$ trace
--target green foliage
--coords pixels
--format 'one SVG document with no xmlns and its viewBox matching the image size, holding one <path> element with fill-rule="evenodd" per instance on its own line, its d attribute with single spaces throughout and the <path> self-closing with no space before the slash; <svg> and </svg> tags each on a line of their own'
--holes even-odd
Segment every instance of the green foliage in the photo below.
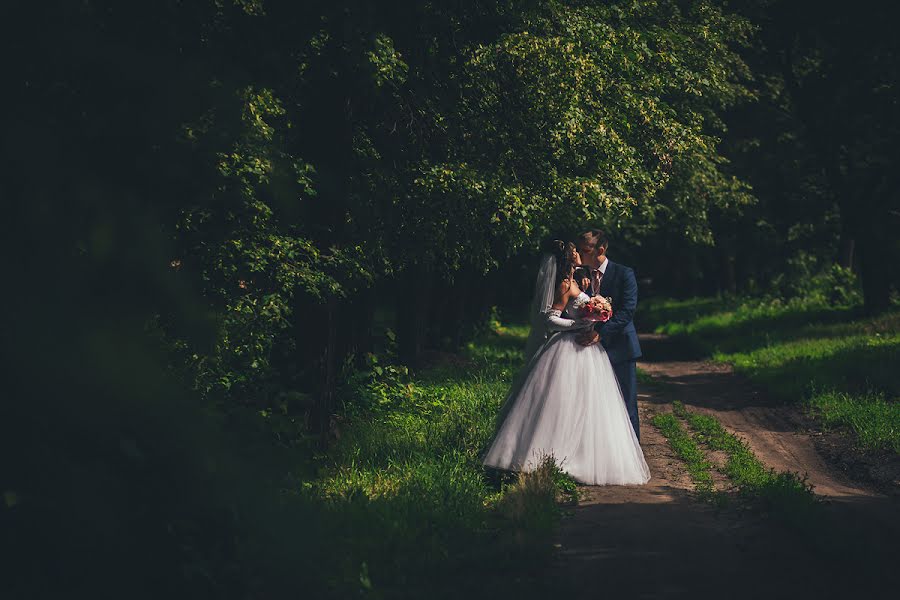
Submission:
<svg viewBox="0 0 900 600">
<path fill-rule="evenodd" d="M 218 176 L 213 197 L 202 204 L 185 208 L 178 224 L 184 257 L 173 261 L 173 268 L 199 271 L 206 296 L 219 311 L 217 338 L 212 352 L 206 353 L 183 344 L 182 355 L 186 357 L 195 387 L 205 395 L 241 397 L 251 389 L 260 389 L 277 376 L 272 363 L 272 349 L 291 324 L 294 294 L 304 294 L 320 299 L 347 294 L 334 275 L 342 270 L 355 272 L 359 281 L 366 281 L 369 275 L 358 261 L 333 249 L 323 252 L 282 212 L 272 195 L 276 183 L 281 194 L 292 192 L 309 198 L 315 195 L 311 177 L 315 169 L 283 150 L 285 131 L 292 127 L 282 103 L 270 89 L 245 88 L 238 93 L 239 121 L 235 124 L 221 123 L 214 117 L 204 124 L 204 132 L 191 135 L 192 144 L 213 150 L 219 142 L 218 127 L 231 128 L 236 132 L 229 148 L 215 152 Z"/>
<path fill-rule="evenodd" d="M 874 2 L 848 14 L 839 3 L 804 0 L 789 2 L 738 1 L 718 4 L 745 17 L 746 36 L 734 35 L 736 52 L 752 74 L 747 86 L 753 99 L 722 113 L 720 152 L 728 162 L 711 164 L 709 175 L 701 165 L 682 175 L 673 167 L 672 180 L 660 197 L 659 209 L 640 219 L 655 202 L 636 209 L 637 218 L 623 220 L 611 248 L 652 284 L 653 293 L 681 296 L 721 294 L 805 294 L 802 283 L 811 276 L 828 271 L 836 263 L 853 270 L 860 280 L 867 313 L 886 311 L 900 281 L 900 248 L 895 235 L 900 215 L 892 155 L 899 122 L 887 99 L 897 87 L 898 44 Z M 746 191 L 744 184 L 751 186 L 755 202 L 740 202 Z M 720 200 L 707 202 L 707 189 Z M 678 260 L 660 260 L 675 255 Z"/>
<path fill-rule="evenodd" d="M 369 61 L 375 70 L 375 82 L 377 86 L 391 85 L 396 86 L 402 85 L 406 79 L 409 67 L 402 59 L 394 46 L 393 40 L 385 34 L 379 34 L 375 37 L 374 48 L 368 54 Z"/>
<path fill-rule="evenodd" d="M 22 121 L 39 137 L 66 137 L 66 154 L 82 153 L 59 177 L 76 195 L 88 222 L 97 214 L 100 230 L 125 231 L 129 214 L 145 215 L 157 271 L 171 265 L 166 284 L 191 289 L 191 302 L 156 298 L 143 314 L 159 328 L 177 369 L 203 399 L 230 409 L 237 405 L 272 408 L 279 393 L 318 391 L 324 346 L 338 316 L 325 310 L 329 301 L 358 306 L 377 285 L 384 289 L 415 279 L 427 295 L 431 277 L 451 284 L 493 271 L 520 253 L 531 254 L 547 232 L 637 211 L 696 213 L 697 231 L 705 229 L 706 206 L 748 203 L 746 189 L 726 172 L 716 136 L 725 109 L 750 98 L 747 67 L 733 48 L 748 41 L 748 21 L 706 0 L 596 3 L 558 0 L 538 5 L 497 2 L 451 5 L 339 2 L 319 6 L 280 0 L 209 3 L 190 11 L 177 4 L 159 4 L 147 9 L 106 9 L 108 2 L 19 8 L 9 21 L 40 23 L 57 7 L 71 26 L 42 30 L 38 38 L 54 49 L 72 36 L 92 39 L 65 68 L 51 68 L 32 55 L 21 67 L 31 83 Z M 108 255 L 133 244 L 127 233 L 110 242 L 81 222 L 72 240 L 59 242 L 62 252 L 95 244 Z M 197 336 L 181 312 L 184 303 L 210 323 L 212 335 Z M 341 363 L 372 327 L 364 322 L 338 350 Z M 301 320 L 318 310 L 331 324 L 304 328 Z M 110 194 L 93 194 L 97 181 L 109 181 Z M 116 198 L 131 197 L 135 208 L 120 211 Z M 431 309 L 425 302 L 412 303 L 415 318 Z M 481 318 L 481 306 L 453 319 Z M 678 193 L 663 193 L 675 181 L 687 182 Z M 142 114 L 139 124 L 120 119 L 125 114 Z M 688 195 L 687 187 L 700 185 L 704 195 Z"/>
<path fill-rule="evenodd" d="M 557 227 L 630 215 L 635 206 L 647 216 L 660 212 L 695 212 L 693 222 L 702 232 L 705 222 L 699 204 L 744 204 L 750 199 L 738 183 L 720 184 L 725 178 L 718 167 L 723 161 L 708 130 L 717 128 L 716 110 L 750 96 L 741 82 L 748 72 L 731 45 L 747 38 L 748 26 L 741 18 L 726 14 L 712 3 L 698 2 L 683 9 L 673 2 L 596 4 L 553 2 L 527 16 L 522 26 L 491 44 L 476 47 L 467 67 L 471 78 L 462 117 L 470 130 L 466 163 L 490 159 L 489 171 L 505 188 L 505 204 L 493 219 L 502 228 L 521 222 L 517 235 L 549 226 L 533 218 L 553 211 Z M 685 195 L 674 192 L 658 197 L 675 172 L 675 179 L 703 183 L 704 197 L 693 195 L 687 207 Z"/>
<path fill-rule="evenodd" d="M 773 278 L 772 283 L 773 289 L 769 292 L 771 296 L 789 299 L 798 299 L 808 306 L 819 305 L 856 306 L 861 304 L 863 300 L 858 278 L 850 269 L 834 264 L 821 268 L 819 257 L 814 256 L 807 252 L 800 252 L 795 257 L 788 259 L 786 270 Z"/>
<path fill-rule="evenodd" d="M 749 98 L 747 69 L 732 47 L 747 41 L 749 23 L 708 1 L 591 4 L 558 0 L 538 6 L 494 2 L 447 7 L 408 3 L 369 11 L 353 1 L 318 7 L 273 0 L 266 2 L 217 2 L 193 12 L 162 4 L 134 19 L 129 12 L 71 8 L 79 31 L 106 31 L 88 65 L 107 52 L 146 56 L 150 74 L 172 71 L 141 27 L 167 31 L 159 43 L 188 66 L 179 81 L 150 76 L 141 80 L 142 113 L 153 127 L 140 147 L 153 147 L 151 173 L 161 193 L 137 191 L 137 200 L 167 240 L 171 279 L 200 292 L 197 309 L 211 322 L 212 336 L 196 337 L 170 303 L 158 302 L 148 314 L 174 352 L 172 362 L 202 397 L 228 409 L 244 403 L 272 410 L 280 394 L 315 391 L 328 325 L 301 336 L 298 310 L 323 311 L 329 300 L 352 303 L 379 284 L 393 285 L 423 273 L 451 282 L 494 270 L 524 249 L 528 255 L 547 231 L 636 211 L 705 214 L 705 205 L 735 206 L 749 201 L 745 188 L 725 172 L 714 131 L 721 130 L 720 111 Z M 48 70 L 46 82 L 32 87 L 46 106 L 72 104 L 51 90 L 75 89 L 85 82 Z M 82 114 L 117 114 L 105 99 L 118 97 L 97 88 L 95 97 L 85 96 Z M 105 177 L 95 160 L 72 170 L 73 178 L 88 182 Z M 129 154 L 127 127 L 118 141 L 78 139 L 89 151 L 118 145 Z M 125 181 L 151 179 L 125 164 L 120 175 Z M 337 362 L 349 356 L 356 339 L 341 347 Z M 687 182 L 678 193 L 662 193 L 676 181 Z M 688 195 L 687 187 L 701 185 L 706 194 Z M 414 312 L 430 310 L 416 302 Z"/>
<path fill-rule="evenodd" d="M 365 364 L 363 368 L 356 367 L 352 358 L 346 362 L 338 392 L 342 400 L 345 417 L 358 416 L 369 414 L 386 414 L 396 410 L 405 410 L 407 404 L 421 400 L 421 394 L 410 378 L 409 369 L 397 361 L 396 336 L 389 328 L 385 336 L 387 343 L 380 354 L 368 353 L 365 357 Z"/>
</svg>

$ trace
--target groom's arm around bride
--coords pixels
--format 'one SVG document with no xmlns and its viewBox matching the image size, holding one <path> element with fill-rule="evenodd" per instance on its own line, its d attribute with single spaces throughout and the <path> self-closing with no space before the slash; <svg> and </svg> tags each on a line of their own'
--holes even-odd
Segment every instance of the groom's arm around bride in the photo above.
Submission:
<svg viewBox="0 0 900 600">
<path fill-rule="evenodd" d="M 613 314 L 609 321 L 597 324 L 595 331 L 600 334 L 602 342 L 613 364 L 630 360 L 635 360 L 641 356 L 641 352 L 635 326 L 633 320 L 637 306 L 638 292 L 635 274 L 631 268 L 610 261 L 607 270 L 608 276 L 604 278 L 603 284 L 610 283 L 601 287 L 601 295 L 608 296 L 612 299 Z"/>
</svg>

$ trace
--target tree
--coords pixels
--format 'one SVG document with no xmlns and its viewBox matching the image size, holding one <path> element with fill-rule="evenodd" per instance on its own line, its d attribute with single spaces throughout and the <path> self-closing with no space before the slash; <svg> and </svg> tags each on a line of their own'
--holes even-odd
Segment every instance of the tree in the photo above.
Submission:
<svg viewBox="0 0 900 600">
<path fill-rule="evenodd" d="M 173 349 L 173 362 L 205 400 L 263 408 L 278 402 L 287 388 L 314 389 L 346 357 L 367 347 L 375 305 L 373 290 L 398 290 L 400 342 L 409 363 L 418 362 L 430 333 L 449 332 L 456 342 L 483 318 L 492 301 L 485 278 L 552 230 L 573 229 L 588 221 L 631 222 L 634 231 L 658 231 L 679 222 L 697 239 L 709 239 L 709 213 L 749 203 L 747 189 L 729 174 L 717 145 L 721 111 L 748 98 L 746 67 L 732 46 L 748 36 L 748 23 L 708 1 L 511 3 L 496 1 L 454 4 L 337 2 L 310 4 L 282 0 L 223 2 L 193 6 L 166 3 L 138 9 L 96 0 L 62 8 L 64 25 L 49 6 L 21 8 L 21 21 L 47 23 L 34 52 L 19 63 L 15 80 L 27 82 L 21 132 L 37 139 L 59 139 L 64 147 L 54 185 L 86 190 L 60 221 L 68 232 L 54 243 L 64 253 L 87 243 L 98 223 L 115 233 L 106 251 L 137 290 L 148 281 L 166 282 L 142 297 L 140 312 L 157 326 Z M 154 232 L 153 250 L 129 247 L 135 229 Z M 92 253 L 85 253 L 84 273 L 109 267 Z M 188 300 L 162 293 L 170 289 L 192 289 Z M 452 307 L 431 300 L 462 294 Z M 22 203 L 37 190 L 21 189 Z"/>
<path fill-rule="evenodd" d="M 892 231 L 900 220 L 897 171 L 892 168 L 897 155 L 898 116 L 896 109 L 898 44 L 895 36 L 875 3 L 863 3 L 848 11 L 842 5 L 802 2 L 749 2 L 744 9 L 761 25 L 760 48 L 765 62 L 774 67 L 769 73 L 784 114 L 794 122 L 787 131 L 792 156 L 787 156 L 787 177 L 810 180 L 804 173 L 817 174 L 818 180 L 805 196 L 819 199 L 820 211 L 836 203 L 841 243 L 835 245 L 833 259 L 852 268 L 852 248 L 857 248 L 866 308 L 870 312 L 879 312 L 889 307 L 891 288 L 899 278 L 894 265 L 897 250 Z"/>
</svg>

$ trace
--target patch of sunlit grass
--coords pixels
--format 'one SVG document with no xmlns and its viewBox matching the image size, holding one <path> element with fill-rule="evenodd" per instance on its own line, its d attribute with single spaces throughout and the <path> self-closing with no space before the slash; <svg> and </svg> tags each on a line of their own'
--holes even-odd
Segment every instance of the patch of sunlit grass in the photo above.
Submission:
<svg viewBox="0 0 900 600">
<path fill-rule="evenodd" d="M 702 449 L 684 428 L 677 417 L 671 413 L 657 413 L 650 422 L 659 429 L 675 453 L 684 463 L 697 491 L 703 495 L 710 495 L 714 493 L 714 487 L 712 477 L 710 472 L 712 465 L 707 459 Z"/>
<path fill-rule="evenodd" d="M 541 462 L 535 470 L 517 477 L 512 483 L 494 482 L 487 476 L 479 458 L 494 432 L 497 414 L 522 359 L 522 349 L 528 328 L 509 326 L 500 334 L 490 333 L 467 347 L 464 355 L 433 366 L 410 380 L 391 380 L 377 387 L 377 402 L 363 401 L 347 412 L 340 437 L 322 461 L 319 478 L 305 485 L 305 492 L 327 504 L 334 521 L 346 528 L 341 547 L 349 566 L 365 565 L 366 579 L 376 588 L 414 579 L 421 585 L 456 569 L 472 569 L 474 563 L 499 565 L 524 551 L 539 556 L 549 530 L 559 515 L 558 498 L 574 494 L 574 483 L 560 472 L 551 458 Z"/>
<path fill-rule="evenodd" d="M 796 474 L 787 472 L 777 472 L 765 466 L 755 455 L 745 441 L 727 431 L 715 417 L 686 410 L 682 403 L 676 401 L 673 406 L 674 413 L 689 424 L 699 442 L 714 450 L 723 451 L 727 454 L 727 461 L 723 469 L 724 474 L 739 488 L 744 497 L 761 504 L 763 509 L 788 518 L 803 515 L 818 504 L 811 487 L 804 478 Z"/>
<path fill-rule="evenodd" d="M 658 331 L 680 338 L 689 348 L 699 349 L 716 360 L 734 365 L 735 370 L 749 376 L 785 402 L 804 402 L 826 427 L 846 429 L 866 449 L 900 451 L 900 368 L 900 312 L 894 310 L 873 318 L 863 316 L 858 306 L 832 306 L 815 303 L 731 299 L 730 303 L 720 300 L 688 301 L 665 303 L 656 311 L 673 319 L 658 326 Z"/>
<path fill-rule="evenodd" d="M 900 402 L 886 400 L 883 393 L 850 394 L 831 390 L 813 393 L 808 402 L 814 414 L 818 416 L 826 428 L 847 428 L 853 432 L 861 446 L 875 450 L 891 450 L 900 454 Z"/>
</svg>

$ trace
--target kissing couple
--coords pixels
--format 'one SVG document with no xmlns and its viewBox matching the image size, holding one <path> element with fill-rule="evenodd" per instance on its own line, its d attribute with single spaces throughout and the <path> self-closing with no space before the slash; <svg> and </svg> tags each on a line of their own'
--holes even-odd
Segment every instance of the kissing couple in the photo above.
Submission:
<svg viewBox="0 0 900 600">
<path fill-rule="evenodd" d="M 642 355 L 633 321 L 637 303 L 637 285 L 633 269 L 610 261 L 606 256 L 609 244 L 603 232 L 594 228 L 578 236 L 577 243 L 552 240 L 541 259 L 531 309 L 531 330 L 525 352 L 526 366 L 513 385 L 501 412 L 501 423 L 483 461 L 486 466 L 509 471 L 531 471 L 541 456 L 552 455 L 562 470 L 581 483 L 591 485 L 645 484 L 651 477 L 639 443 L 635 360 Z"/>
</svg>

